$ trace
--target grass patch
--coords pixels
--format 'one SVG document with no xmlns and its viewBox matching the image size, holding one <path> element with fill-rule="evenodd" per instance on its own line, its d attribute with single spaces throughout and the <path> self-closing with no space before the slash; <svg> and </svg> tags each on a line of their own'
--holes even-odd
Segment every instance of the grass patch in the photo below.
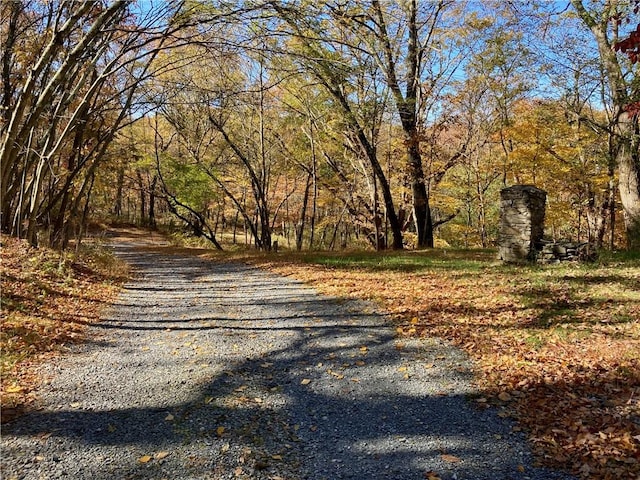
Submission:
<svg viewBox="0 0 640 480">
<path fill-rule="evenodd" d="M 439 250 L 430 251 L 394 252 L 369 252 L 335 253 L 307 253 L 297 254 L 293 257 L 305 263 L 321 265 L 344 269 L 363 269 L 373 271 L 390 271 L 415 273 L 438 270 L 473 271 L 478 271 L 486 267 L 488 262 L 495 260 L 495 252 L 488 250 L 469 251 L 453 250 Z M 291 258 L 290 254 L 282 254 L 287 258 Z"/>
</svg>

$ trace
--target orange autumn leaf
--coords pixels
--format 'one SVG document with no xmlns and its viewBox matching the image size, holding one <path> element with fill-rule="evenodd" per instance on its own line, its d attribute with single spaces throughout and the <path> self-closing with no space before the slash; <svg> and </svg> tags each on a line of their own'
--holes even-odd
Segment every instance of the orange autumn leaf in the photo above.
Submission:
<svg viewBox="0 0 640 480">
<path fill-rule="evenodd" d="M 440 456 L 443 461 L 450 463 L 456 463 L 461 462 L 461 459 L 458 457 L 453 455 L 447 454 L 443 454 Z"/>
</svg>

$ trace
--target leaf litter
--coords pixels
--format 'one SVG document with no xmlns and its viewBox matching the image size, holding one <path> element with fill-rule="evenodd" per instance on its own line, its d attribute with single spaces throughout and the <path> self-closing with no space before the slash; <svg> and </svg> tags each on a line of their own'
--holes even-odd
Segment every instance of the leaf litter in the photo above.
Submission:
<svg viewBox="0 0 640 480">
<path fill-rule="evenodd" d="M 104 247 L 89 244 L 87 253 L 62 253 L 45 248 L 33 248 L 24 240 L 1 235 L 0 263 L 2 323 L 0 331 L 1 361 L 2 376 L 0 386 L 2 422 L 8 421 L 32 406 L 37 398 L 33 392 L 42 381 L 35 372 L 35 367 L 52 356 L 64 351 L 67 345 L 83 341 L 86 326 L 99 320 L 101 309 L 118 295 L 119 286 L 128 278 L 128 267 L 113 257 Z"/>
<path fill-rule="evenodd" d="M 498 266 L 490 253 L 476 261 L 475 269 L 466 269 L 451 262 L 451 268 L 425 268 L 408 271 L 382 267 L 379 261 L 373 269 L 338 261 L 328 267 L 315 257 L 275 256 L 249 258 L 254 264 L 303 280 L 325 294 L 373 300 L 394 318 L 398 338 L 435 336 L 447 339 L 467 352 L 478 365 L 477 378 L 482 394 L 475 402 L 479 408 L 498 406 L 501 416 L 514 418 L 528 435 L 539 460 L 545 465 L 568 470 L 582 478 L 638 480 L 640 474 L 640 264 L 631 262 L 585 266 L 570 264 L 565 266 L 541 268 Z M 437 251 L 404 255 L 439 255 Z"/>
<path fill-rule="evenodd" d="M 640 269 L 635 265 L 607 265 L 586 269 L 570 267 L 538 270 L 496 268 L 488 259 L 479 274 L 458 268 L 407 272 L 360 268 L 329 268 L 320 265 L 293 263 L 272 255 L 267 261 L 251 259 L 256 263 L 307 281 L 324 293 L 374 300 L 397 320 L 397 337 L 440 336 L 465 349 L 479 365 L 478 380 L 484 392 L 476 402 L 479 407 L 497 405 L 502 409 L 499 416 L 513 416 L 528 434 L 542 463 L 568 469 L 584 478 L 636 479 L 640 473 L 640 380 L 639 367 Z M 3 236 L 2 265 L 3 349 L 14 337 L 7 337 L 5 327 L 23 324 L 37 332 L 43 340 L 28 349 L 31 357 L 15 362 L 8 372 L 3 358 L 3 407 L 28 402 L 31 389 L 41 380 L 29 373 L 32 359 L 42 360 L 67 342 L 80 340 L 83 323 L 97 320 L 99 303 L 113 298 L 122 275 L 88 274 L 86 269 L 73 269 L 57 254 L 34 252 L 24 243 Z M 57 263 L 64 264 L 61 274 L 40 267 Z M 20 316 L 24 310 L 40 312 L 36 321 Z M 57 314 L 68 322 L 50 323 Z M 436 472 L 427 472 L 426 478 L 437 477 Z M 18 295 L 26 287 L 29 295 Z M 579 287 L 566 287 L 571 281 Z M 401 340 L 395 348 L 404 348 Z M 174 420 L 170 413 L 165 420 Z"/>
</svg>

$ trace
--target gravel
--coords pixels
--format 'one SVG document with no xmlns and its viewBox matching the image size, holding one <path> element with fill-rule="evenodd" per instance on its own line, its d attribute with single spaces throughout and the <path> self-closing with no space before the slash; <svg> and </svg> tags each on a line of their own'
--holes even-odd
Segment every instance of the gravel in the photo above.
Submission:
<svg viewBox="0 0 640 480">
<path fill-rule="evenodd" d="M 193 257 L 173 256 L 139 250 L 132 243 L 115 245 L 117 253 L 137 268 L 137 279 L 126 286 L 114 305 L 107 309 L 101 322 L 89 328 L 90 342 L 74 347 L 70 353 L 40 369 L 46 381 L 39 392 L 40 408 L 2 427 L 2 479 L 309 479 L 486 479 L 571 479 L 569 475 L 536 467 L 524 437 L 493 409 L 477 409 L 469 398 L 475 395 L 470 361 L 461 352 L 439 339 L 408 340 L 396 338 L 387 320 L 368 303 L 325 297 L 296 281 L 238 263 L 218 263 Z"/>
</svg>

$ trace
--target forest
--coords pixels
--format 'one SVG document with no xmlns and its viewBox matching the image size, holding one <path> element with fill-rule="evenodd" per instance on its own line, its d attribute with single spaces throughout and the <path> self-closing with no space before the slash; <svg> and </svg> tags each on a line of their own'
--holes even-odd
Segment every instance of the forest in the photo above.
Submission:
<svg viewBox="0 0 640 480">
<path fill-rule="evenodd" d="M 445 0 L 421 1 L 212 1 L 198 0 L 88 2 L 23 0 L 1 3 L 2 115 L 0 143 L 2 232 L 61 250 L 82 240 L 92 225 L 108 222 L 168 228 L 205 239 L 219 249 L 235 244 L 270 251 L 273 245 L 292 250 L 385 249 L 494 246 L 497 238 L 500 189 L 515 184 L 531 184 L 547 191 L 546 238 L 593 243 L 603 249 L 640 249 L 640 184 L 637 2 L 580 0 L 528 2 Z"/>
<path fill-rule="evenodd" d="M 178 348 L 198 359 L 206 342 L 215 361 L 232 332 L 251 347 L 240 355 L 233 344 L 221 378 L 241 381 L 257 371 L 273 396 L 287 390 L 297 400 L 321 379 L 289 377 L 296 366 L 280 364 L 274 351 L 229 373 L 237 357 L 248 359 L 263 332 L 280 341 L 289 321 L 307 318 L 306 306 L 286 293 L 276 302 L 288 311 L 264 314 L 281 327 L 222 328 L 207 309 L 254 294 L 257 309 L 265 306 L 248 277 L 224 282 L 210 272 L 252 265 L 251 273 L 269 271 L 279 283 L 296 279 L 313 286 L 323 298 L 367 300 L 387 318 L 393 355 L 404 355 L 405 342 L 441 340 L 464 352 L 474 362 L 475 393 L 463 396 L 477 414 L 486 409 L 516 423 L 507 437 L 526 435 L 538 462 L 586 479 L 636 479 L 640 473 L 640 321 L 640 47 L 639 0 L 0 0 L 0 270 L 3 316 L 0 331 L 0 392 L 3 429 L 24 414 L 43 415 L 38 392 L 52 387 L 37 367 L 82 345 L 100 354 L 114 352 L 113 345 L 95 339 L 95 328 L 105 327 L 105 307 L 114 308 L 126 282 L 145 282 L 150 278 L 124 261 L 144 257 L 159 290 L 138 284 L 139 297 L 122 304 L 127 321 L 113 323 L 111 340 L 139 342 L 117 357 L 136 367 L 127 375 L 114 368 L 118 393 L 128 401 L 125 380 L 144 393 L 153 368 L 176 364 Z M 511 265 L 496 259 L 502 190 L 515 185 L 533 185 L 546 192 L 545 240 L 589 244 L 600 254 L 593 262 Z M 15 447 L 16 468 L 51 473 L 64 461 L 106 472 L 102 455 L 50 454 L 61 434 L 47 422 L 25 421 L 37 430 L 34 458 Z M 148 433 L 182 420 L 179 410 L 163 412 L 148 430 L 130 403 L 99 412 L 104 444 L 112 448 L 114 435 L 127 434 L 129 425 L 143 425 L 137 444 L 149 445 Z M 437 355 L 425 365 L 411 359 L 391 368 L 386 356 L 374 359 L 375 344 L 356 344 L 351 368 L 388 367 L 399 381 L 409 381 L 418 367 L 439 372 L 445 358 Z M 245 448 L 261 450 L 216 416 L 208 439 L 220 443 L 220 458 L 243 460 L 227 473 L 246 469 Z M 123 459 L 120 479 L 172 462 L 186 441 Z M 228 393 L 241 403 L 226 410 L 229 417 L 254 410 L 263 419 L 266 401 L 235 384 Z M 77 434 L 82 416 L 97 414 L 73 398 L 50 415 Z M 359 378 L 345 378 L 345 364 L 321 372 L 328 386 L 358 385 Z M 435 455 L 448 468 L 465 468 L 469 458 L 438 449 Z M 254 310 L 246 305 L 223 312 L 222 321 L 249 322 Z M 315 346 L 320 339 L 315 316 L 297 332 Z M 173 348 L 139 368 L 138 355 L 157 355 L 157 333 Z M 209 413 L 222 391 L 216 383 L 197 403 Z M 182 393 L 205 377 L 187 377 L 174 389 L 162 383 L 162 394 Z M 286 452 L 274 451 L 265 456 L 271 466 L 293 465 Z M 161 323 L 151 329 L 139 306 L 155 295 L 149 316 Z M 176 266 L 202 262 L 204 273 L 198 278 Z M 419 393 L 443 403 L 451 398 L 445 391 Z M 302 356 L 307 351 L 289 345 L 282 352 Z M 113 254 L 120 240 L 133 254 Z M 419 477 L 439 480 L 441 472 L 428 470 Z M 201 356 L 194 374 L 209 366 Z M 188 310 L 158 318 L 184 304 Z M 331 328 L 323 339 L 339 341 Z M 273 386 L 276 369 L 285 381 Z M 104 478 L 84 473 L 73 478 Z M 76 387 L 57 391 L 76 395 Z M 416 409 L 414 396 L 404 405 Z"/>
</svg>

